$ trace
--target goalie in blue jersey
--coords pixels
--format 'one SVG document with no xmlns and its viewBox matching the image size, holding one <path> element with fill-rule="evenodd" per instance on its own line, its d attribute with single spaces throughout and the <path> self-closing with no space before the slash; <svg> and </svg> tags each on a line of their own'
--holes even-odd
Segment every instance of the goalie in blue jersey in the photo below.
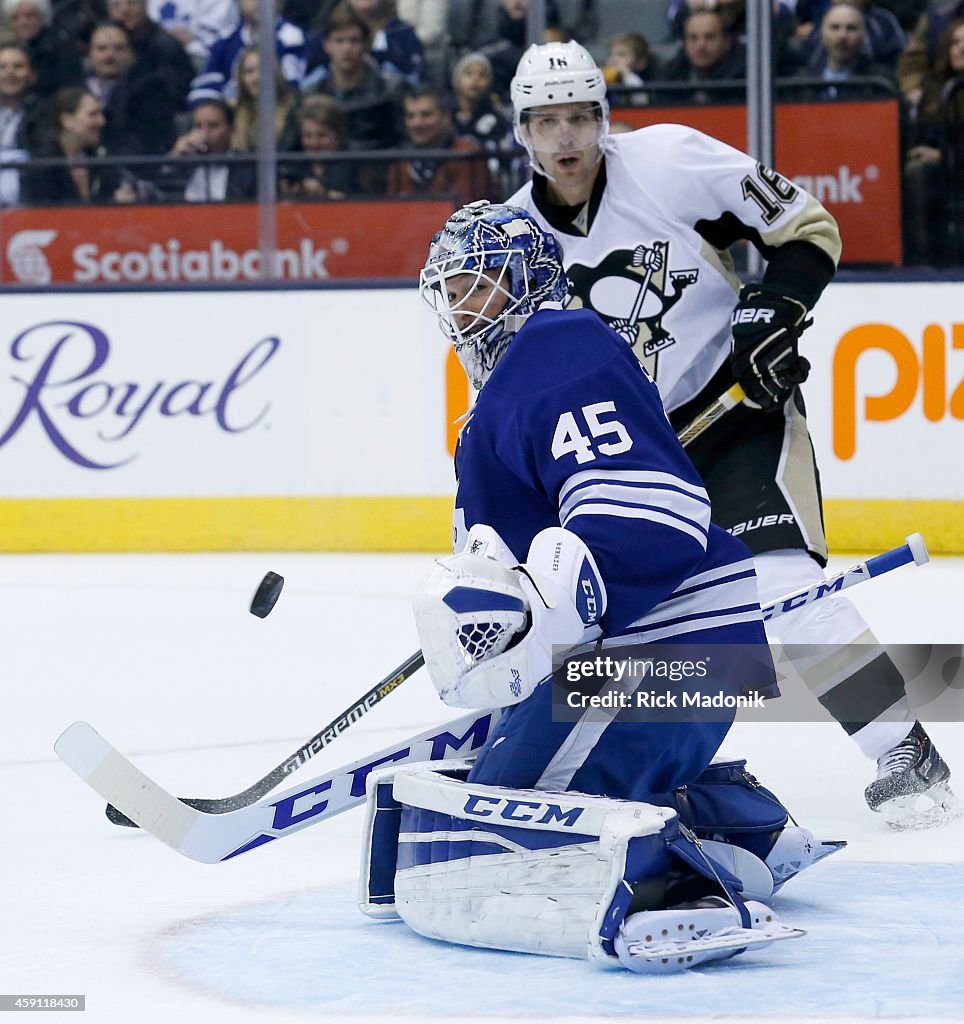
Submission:
<svg viewBox="0 0 964 1024">
<path fill-rule="evenodd" d="M 563 310 L 568 286 L 555 239 L 520 209 L 477 201 L 454 214 L 434 239 L 420 285 L 479 395 L 460 436 L 454 555 L 437 560 L 415 599 L 416 621 L 427 667 L 443 702 L 458 707 L 506 709 L 474 763 L 391 769 L 370 790 L 367 880 L 380 879 L 379 900 L 362 898 L 363 907 L 377 916 L 396 913 L 421 934 L 472 945 L 582 957 L 643 972 L 678 970 L 800 934 L 780 924 L 764 900 L 803 868 L 838 848 L 789 823 L 784 807 L 745 772 L 744 761 L 710 764 L 731 724 L 733 711 L 661 717 L 635 699 L 653 680 L 622 681 L 621 708 L 564 715 L 553 704 L 553 653 L 587 646 L 595 656 L 630 645 L 740 646 L 758 656 L 714 676 L 713 686 L 732 698 L 749 682 L 757 691 L 777 692 L 758 603 L 752 557 L 743 544 L 712 524 L 707 493 L 666 418 L 656 387 L 622 338 L 590 310 Z M 667 694 L 691 692 L 693 681 L 677 680 Z M 391 899 L 384 897 L 386 871 L 394 873 Z"/>
</svg>

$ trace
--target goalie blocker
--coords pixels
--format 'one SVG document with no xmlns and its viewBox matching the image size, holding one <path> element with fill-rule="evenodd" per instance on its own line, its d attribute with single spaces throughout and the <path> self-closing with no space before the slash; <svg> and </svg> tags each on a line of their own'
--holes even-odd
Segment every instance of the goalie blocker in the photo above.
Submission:
<svg viewBox="0 0 964 1024">
<path fill-rule="evenodd" d="M 360 909 L 371 918 L 401 918 L 420 935 L 465 945 L 584 959 L 599 965 L 620 964 L 640 974 L 678 971 L 804 933 L 783 925 L 763 901 L 802 869 L 842 847 L 843 843 L 817 843 L 806 829 L 788 825 L 788 814 L 779 801 L 746 773 L 743 761 L 712 765 L 696 784 L 677 792 L 677 809 L 570 792 L 511 789 L 467 783 L 469 761 L 449 761 L 380 770 L 369 777 L 366 834 L 360 878 Z"/>
</svg>

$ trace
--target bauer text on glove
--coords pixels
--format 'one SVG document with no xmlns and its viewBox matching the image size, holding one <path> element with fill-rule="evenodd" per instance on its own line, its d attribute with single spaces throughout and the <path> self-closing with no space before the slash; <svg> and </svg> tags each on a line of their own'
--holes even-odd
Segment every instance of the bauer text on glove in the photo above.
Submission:
<svg viewBox="0 0 964 1024">
<path fill-rule="evenodd" d="M 730 360 L 732 371 L 746 393 L 749 403 L 764 409 L 772 409 L 786 401 L 795 386 L 807 380 L 811 364 L 797 352 L 799 336 L 810 324 L 804 304 L 765 285 L 747 285 L 740 291 L 740 299 L 731 316 L 733 344 Z"/>
</svg>

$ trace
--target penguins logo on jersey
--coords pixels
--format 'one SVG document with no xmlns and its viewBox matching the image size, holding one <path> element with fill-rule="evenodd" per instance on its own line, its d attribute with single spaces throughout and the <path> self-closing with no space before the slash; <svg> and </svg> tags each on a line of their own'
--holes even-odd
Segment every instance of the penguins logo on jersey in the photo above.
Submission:
<svg viewBox="0 0 964 1024">
<path fill-rule="evenodd" d="M 657 241 L 650 245 L 640 244 L 634 250 L 622 249 L 611 251 L 595 267 L 573 262 L 568 269 L 571 295 L 569 308 L 591 308 L 611 327 L 627 340 L 645 369 L 655 378 L 659 352 L 676 342 L 663 325 L 663 317 L 678 302 L 686 288 L 695 283 L 699 275 L 699 269 L 669 270 L 669 242 Z"/>
</svg>

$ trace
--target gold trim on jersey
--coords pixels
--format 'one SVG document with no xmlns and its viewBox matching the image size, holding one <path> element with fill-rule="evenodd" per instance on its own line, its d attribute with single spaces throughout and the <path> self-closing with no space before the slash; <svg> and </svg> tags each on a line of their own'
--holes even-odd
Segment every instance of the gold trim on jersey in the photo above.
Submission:
<svg viewBox="0 0 964 1024">
<path fill-rule="evenodd" d="M 842 248 L 838 225 L 834 217 L 813 197 L 808 195 L 805 207 L 799 214 L 781 223 L 777 229 L 760 231 L 763 242 L 768 246 L 778 247 L 794 241 L 805 241 L 821 249 L 832 259 L 835 265 L 839 264 Z"/>
</svg>

